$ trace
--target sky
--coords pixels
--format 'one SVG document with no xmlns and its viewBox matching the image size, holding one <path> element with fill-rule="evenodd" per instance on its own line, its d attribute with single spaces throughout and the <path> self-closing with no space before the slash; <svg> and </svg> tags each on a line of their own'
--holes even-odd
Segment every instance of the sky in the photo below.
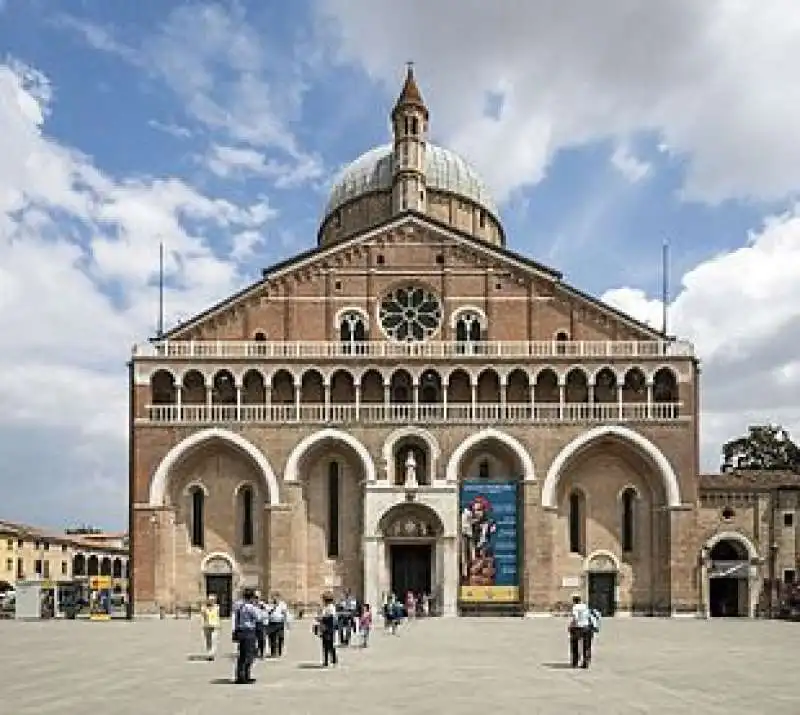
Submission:
<svg viewBox="0 0 800 715">
<path fill-rule="evenodd" d="M 661 242 L 670 241 L 670 332 L 694 342 L 702 363 L 702 467 L 717 470 L 722 444 L 756 423 L 781 423 L 800 439 L 800 83 L 800 19 L 795 0 L 672 0 L 668 3 L 478 0 L 330 0 L 108 3 L 104 0 L 0 0 L 0 496 L 0 516 L 47 526 L 125 527 L 127 496 L 127 361 L 132 345 L 154 334 L 157 310 L 158 243 L 166 244 L 166 324 L 189 317 L 258 277 L 262 268 L 312 246 L 330 182 L 348 161 L 389 138 L 388 112 L 411 59 L 431 113 L 431 140 L 461 153 L 483 176 L 499 204 L 509 247 L 562 271 L 568 282 L 643 320 L 661 324 Z"/>
</svg>

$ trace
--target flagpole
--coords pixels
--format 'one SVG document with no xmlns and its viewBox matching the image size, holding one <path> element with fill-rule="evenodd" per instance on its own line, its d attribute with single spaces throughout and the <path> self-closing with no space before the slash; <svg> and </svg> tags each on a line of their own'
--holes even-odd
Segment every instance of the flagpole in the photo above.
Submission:
<svg viewBox="0 0 800 715">
<path fill-rule="evenodd" d="M 665 340 L 668 335 L 668 314 L 669 292 L 669 241 L 665 238 L 662 245 L 662 334 Z"/>
<path fill-rule="evenodd" d="M 164 327 L 164 246 L 163 241 L 159 243 L 159 273 L 158 296 L 158 311 L 157 336 L 159 339 L 163 337 Z"/>
</svg>

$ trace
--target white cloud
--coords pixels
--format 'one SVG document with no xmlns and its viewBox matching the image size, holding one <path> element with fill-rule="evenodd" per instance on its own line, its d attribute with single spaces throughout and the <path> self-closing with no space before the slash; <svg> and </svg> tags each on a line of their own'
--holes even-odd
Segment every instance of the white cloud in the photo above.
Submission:
<svg viewBox="0 0 800 715">
<path fill-rule="evenodd" d="M 703 366 L 702 379 L 703 420 L 701 424 L 704 464 L 708 467 L 717 465 L 721 443 L 743 432 L 750 423 L 781 422 L 800 441 L 800 303 L 800 209 L 799 205 L 790 211 L 767 220 L 760 232 L 751 234 L 746 245 L 703 262 L 682 276 L 678 294 L 669 306 L 670 332 L 694 341 Z M 660 326 L 662 303 L 636 289 L 621 288 L 606 292 L 602 297 L 606 302 L 655 326 Z"/>
<path fill-rule="evenodd" d="M 150 120 L 147 125 L 152 128 L 170 135 L 176 138 L 185 139 L 192 137 L 192 132 L 187 128 L 178 124 L 167 122 L 161 122 L 157 120 Z"/>
<path fill-rule="evenodd" d="M 416 61 L 422 88 L 431 104 L 431 130 L 478 165 L 500 199 L 516 188 L 540 180 L 557 150 L 598 140 L 624 139 L 638 132 L 655 134 L 672 155 L 687 161 L 685 196 L 714 203 L 730 197 L 781 198 L 800 186 L 800 144 L 794 139 L 800 120 L 800 91 L 794 67 L 800 66 L 800 17 L 794 0 L 757 1 L 682 0 L 660 3 L 638 3 L 622 0 L 594 3 L 572 0 L 555 3 L 487 3 L 480 0 L 463 0 L 454 13 L 452 3 L 407 0 L 400 14 L 392 0 L 320 0 L 320 33 L 335 46 L 339 60 L 356 62 L 396 93 L 403 64 L 410 56 Z M 485 115 L 487 93 L 502 94 L 502 110 L 496 118 Z"/>
<path fill-rule="evenodd" d="M 87 157 L 46 137 L 43 130 L 49 112 L 50 86 L 45 76 L 18 62 L 0 66 L 0 242 L 0 332 L 5 338 L 0 356 L 1 450 L 5 454 L 14 447 L 4 441 L 22 424 L 43 443 L 34 448 L 46 453 L 49 442 L 68 443 L 60 461 L 66 471 L 82 463 L 89 473 L 115 487 L 87 505 L 84 492 L 76 492 L 57 474 L 40 488 L 59 494 L 65 516 L 121 520 L 124 508 L 127 396 L 123 366 L 133 342 L 153 332 L 156 310 L 155 280 L 159 240 L 168 247 L 166 303 L 169 323 L 225 296 L 243 283 L 235 257 L 245 258 L 258 245 L 263 228 L 276 214 L 264 198 L 246 206 L 204 195 L 179 178 L 117 180 L 96 168 Z M 21 465 L 5 462 L 0 474 L 4 495 L 11 480 L 19 480 Z M 233 235 L 234 257 L 216 255 L 211 240 Z M 35 478 L 30 476 L 28 499 L 36 493 Z M 68 441 L 55 437 L 67 433 Z"/>
<path fill-rule="evenodd" d="M 94 49 L 116 55 L 160 80 L 176 94 L 189 117 L 231 146 L 211 145 L 208 166 L 220 176 L 229 177 L 234 169 L 240 174 L 249 171 L 272 179 L 279 188 L 292 187 L 319 178 L 323 172 L 321 158 L 302 150 L 290 126 L 300 115 L 306 85 L 303 79 L 304 57 L 291 55 L 284 58 L 274 47 L 267 53 L 264 39 L 253 26 L 240 5 L 209 2 L 177 7 L 171 11 L 155 33 L 137 46 L 122 42 L 111 29 L 74 16 L 60 15 L 56 24 L 77 34 Z M 150 125 L 182 138 L 191 130 L 174 124 L 153 121 Z M 279 161 L 266 154 L 281 156 Z"/>
<path fill-rule="evenodd" d="M 214 144 L 201 160 L 212 173 L 221 178 L 247 178 L 257 176 L 272 178 L 276 188 L 289 188 L 307 183 L 319 179 L 324 175 L 321 163 L 313 157 L 298 157 L 292 165 L 269 158 L 262 152 L 246 146 L 237 147 Z"/>
<path fill-rule="evenodd" d="M 637 183 L 641 181 L 649 175 L 652 169 L 651 165 L 635 156 L 631 149 L 624 144 L 620 144 L 615 149 L 611 156 L 610 161 L 613 167 L 630 183 Z"/>
</svg>

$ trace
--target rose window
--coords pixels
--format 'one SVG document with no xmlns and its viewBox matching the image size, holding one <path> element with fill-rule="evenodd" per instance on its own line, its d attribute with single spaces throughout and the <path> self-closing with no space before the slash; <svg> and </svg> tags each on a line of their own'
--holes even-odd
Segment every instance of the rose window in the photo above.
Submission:
<svg viewBox="0 0 800 715">
<path fill-rule="evenodd" d="M 409 286 L 396 289 L 382 299 L 380 304 L 379 317 L 381 326 L 389 338 L 401 342 L 422 341 L 430 337 L 438 330 L 442 317 L 442 308 L 438 297 L 432 292 L 419 287 Z"/>
</svg>

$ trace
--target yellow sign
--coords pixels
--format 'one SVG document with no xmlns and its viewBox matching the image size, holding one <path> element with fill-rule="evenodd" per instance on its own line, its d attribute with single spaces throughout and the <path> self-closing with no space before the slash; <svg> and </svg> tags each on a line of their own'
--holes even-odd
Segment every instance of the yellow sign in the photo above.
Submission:
<svg viewBox="0 0 800 715">
<path fill-rule="evenodd" d="M 109 576 L 93 576 L 89 578 L 89 585 L 90 589 L 95 590 L 108 590 L 112 588 L 112 578 Z"/>
<path fill-rule="evenodd" d="M 90 621 L 111 621 L 111 616 L 105 613 L 94 613 L 90 614 Z"/>
<path fill-rule="evenodd" d="M 520 594 L 518 586 L 461 586 L 460 591 L 460 600 L 464 602 L 477 603 L 495 602 L 499 603 L 518 602 Z"/>
</svg>

